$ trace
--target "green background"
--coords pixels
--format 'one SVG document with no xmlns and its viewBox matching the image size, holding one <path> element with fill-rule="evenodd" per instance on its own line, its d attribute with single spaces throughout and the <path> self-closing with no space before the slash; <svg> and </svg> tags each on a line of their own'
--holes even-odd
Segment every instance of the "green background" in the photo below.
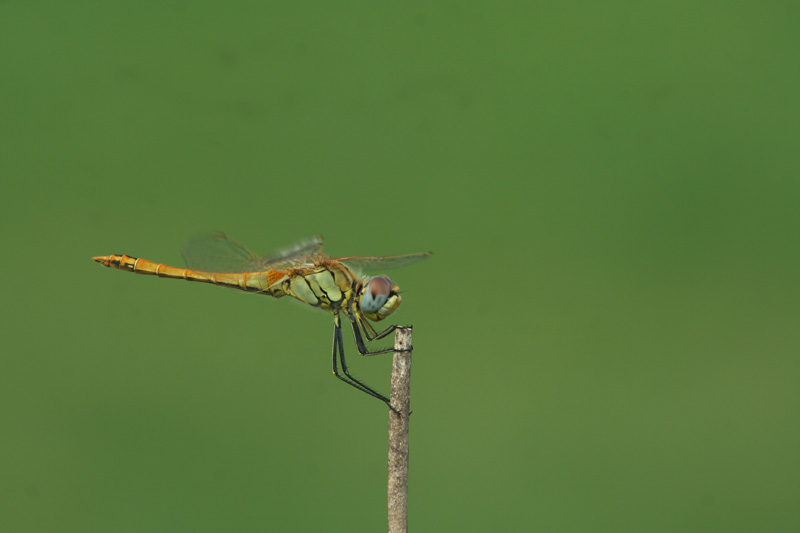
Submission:
<svg viewBox="0 0 800 533">
<path fill-rule="evenodd" d="M 0 163 L 3 264 L 0 378 L 0 528 L 3 532 L 284 531 L 384 531 L 387 409 L 330 374 L 331 318 L 292 302 L 104 269 L 90 261 L 95 254 L 125 253 L 180 266 L 182 240 L 200 231 L 222 230 L 262 253 L 321 232 L 332 255 L 376 255 L 434 251 L 433 259 L 389 274 L 406 293 L 395 321 L 415 326 L 412 392 L 410 526 L 415 531 L 800 531 L 800 254 L 798 244 L 800 185 L 800 11 L 794 2 L 135 2 L 42 2 L 0 1 Z M 387 392 L 391 357 L 350 356 L 355 375 Z"/>
</svg>

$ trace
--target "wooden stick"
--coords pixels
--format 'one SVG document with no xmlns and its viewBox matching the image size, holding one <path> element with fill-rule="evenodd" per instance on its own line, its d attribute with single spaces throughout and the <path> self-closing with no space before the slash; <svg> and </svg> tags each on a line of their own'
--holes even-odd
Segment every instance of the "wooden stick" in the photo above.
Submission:
<svg viewBox="0 0 800 533">
<path fill-rule="evenodd" d="M 388 533 L 406 533 L 408 529 L 407 505 L 408 497 L 409 435 L 411 352 L 412 349 L 412 327 L 398 327 L 396 331 L 391 384 L 390 400 L 392 405 L 400 414 L 390 411 L 389 416 L 388 488 Z"/>
</svg>

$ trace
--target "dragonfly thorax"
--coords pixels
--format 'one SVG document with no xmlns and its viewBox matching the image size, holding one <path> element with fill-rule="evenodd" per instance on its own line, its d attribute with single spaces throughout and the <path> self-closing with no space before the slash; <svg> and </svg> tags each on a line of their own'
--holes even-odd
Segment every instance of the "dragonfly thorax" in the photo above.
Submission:
<svg viewBox="0 0 800 533">
<path fill-rule="evenodd" d="M 321 263 L 301 272 L 294 272 L 287 277 L 273 295 L 278 296 L 278 292 L 286 293 L 307 304 L 332 312 L 336 312 L 352 298 L 353 288 L 356 283 L 356 278 L 347 268 L 340 264 Z"/>
<path fill-rule="evenodd" d="M 358 294 L 358 305 L 364 316 L 373 321 L 379 321 L 384 319 L 393 313 L 399 306 L 401 302 L 401 298 L 399 294 L 399 288 L 391 282 L 389 278 L 385 276 L 377 276 L 367 280 L 362 286 Z"/>
</svg>

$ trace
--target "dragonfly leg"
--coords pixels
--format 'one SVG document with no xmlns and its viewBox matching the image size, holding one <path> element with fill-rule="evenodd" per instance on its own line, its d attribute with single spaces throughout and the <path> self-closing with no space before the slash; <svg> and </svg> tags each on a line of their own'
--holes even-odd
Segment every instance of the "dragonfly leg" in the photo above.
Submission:
<svg viewBox="0 0 800 533">
<path fill-rule="evenodd" d="M 334 375 L 339 379 L 359 390 L 384 402 L 393 411 L 398 414 L 400 413 L 391 406 L 390 400 L 351 375 L 347 366 L 344 353 L 343 341 L 339 316 L 336 315 L 334 321 L 334 332 L 333 355 L 332 367 Z M 340 362 L 344 376 L 339 373 L 338 364 Z"/>
<path fill-rule="evenodd" d="M 358 323 L 367 341 L 372 341 L 381 339 L 385 337 L 390 333 L 396 330 L 397 325 L 392 325 L 378 333 L 377 333 L 370 323 L 366 321 L 360 313 L 356 312 L 352 314 L 351 322 L 353 320 Z"/>
<path fill-rule="evenodd" d="M 352 323 L 351 323 L 356 344 L 358 350 L 361 355 L 375 355 L 393 352 L 393 348 L 385 348 L 377 350 L 369 350 L 366 345 L 362 336 L 361 327 L 358 327 L 360 323 L 358 319 L 352 320 Z M 370 339 L 370 335 L 365 330 L 364 334 L 368 340 L 377 340 L 376 336 Z"/>
<path fill-rule="evenodd" d="M 378 350 L 369 350 L 366 345 L 362 336 L 362 331 L 368 342 L 381 339 L 397 329 L 398 325 L 392 325 L 377 334 L 371 325 L 359 315 L 350 318 L 352 325 L 355 339 L 360 355 L 374 355 L 394 352 L 396 350 L 392 347 Z"/>
</svg>

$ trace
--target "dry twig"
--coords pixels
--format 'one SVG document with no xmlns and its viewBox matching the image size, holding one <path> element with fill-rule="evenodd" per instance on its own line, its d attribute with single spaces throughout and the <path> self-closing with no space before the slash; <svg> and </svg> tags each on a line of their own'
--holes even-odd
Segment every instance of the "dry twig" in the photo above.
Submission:
<svg viewBox="0 0 800 533">
<path fill-rule="evenodd" d="M 407 533 L 407 522 L 409 446 L 410 382 L 412 338 L 412 327 L 398 327 L 396 331 L 390 394 L 391 405 L 401 414 L 389 411 L 388 489 L 388 533 Z"/>
</svg>

